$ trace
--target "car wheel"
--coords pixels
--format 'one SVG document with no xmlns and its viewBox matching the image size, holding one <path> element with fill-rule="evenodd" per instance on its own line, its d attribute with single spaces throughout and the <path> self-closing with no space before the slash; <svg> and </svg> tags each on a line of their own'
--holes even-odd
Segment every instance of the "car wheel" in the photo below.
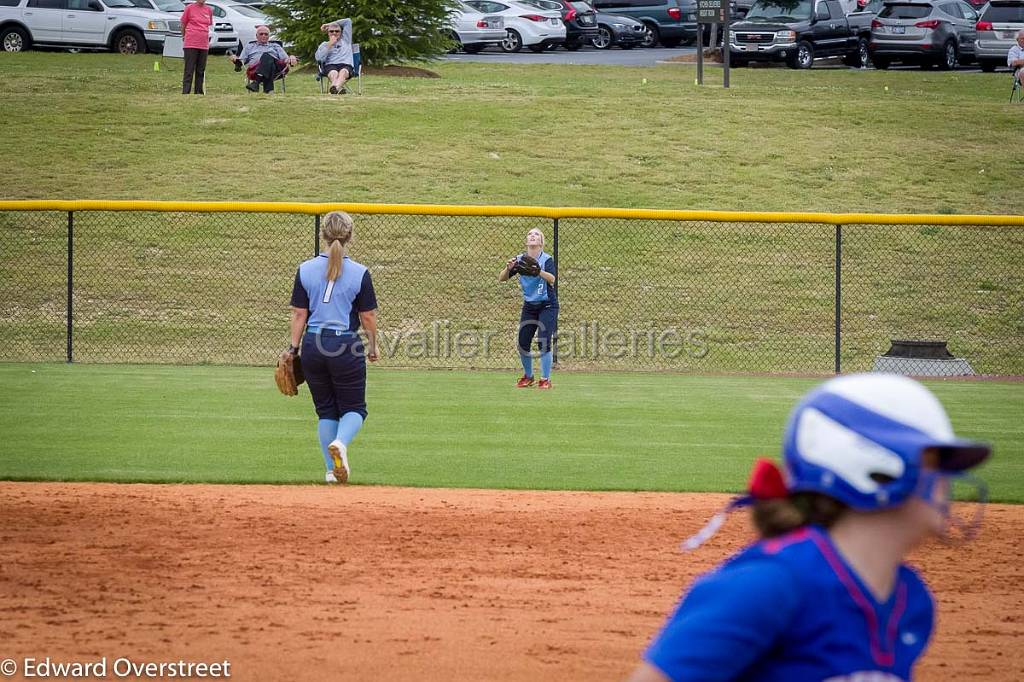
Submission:
<svg viewBox="0 0 1024 682">
<path fill-rule="evenodd" d="M 858 48 L 856 52 L 846 58 L 845 63 L 849 66 L 857 68 L 867 68 L 870 63 L 870 57 L 868 47 L 868 40 L 862 36 L 858 41 Z"/>
<path fill-rule="evenodd" d="M 812 45 L 806 41 L 801 41 L 798 45 L 795 53 L 789 63 L 790 68 L 803 69 L 809 69 L 813 66 L 814 52 Z"/>
<path fill-rule="evenodd" d="M 891 63 L 889 59 L 881 57 L 873 57 L 872 62 L 874 67 L 879 70 L 887 70 Z"/>
<path fill-rule="evenodd" d="M 506 29 L 506 38 L 501 43 L 502 51 L 510 53 L 515 53 L 520 51 L 523 45 L 521 35 L 513 29 Z"/>
<path fill-rule="evenodd" d="M 595 48 L 604 50 L 610 48 L 613 42 L 612 35 L 609 29 L 601 25 L 598 30 L 598 35 L 592 39 L 592 43 Z"/>
<path fill-rule="evenodd" d="M 980 61 L 980 67 L 983 72 L 988 73 L 994 72 L 998 63 L 985 60 Z"/>
<path fill-rule="evenodd" d="M 4 52 L 20 52 L 28 50 L 31 44 L 28 34 L 22 29 L 16 26 L 6 28 L 0 31 L 0 43 Z"/>
<path fill-rule="evenodd" d="M 956 45 L 954 41 L 947 41 L 944 47 L 943 56 L 938 65 L 941 70 L 954 70 L 957 66 L 958 58 Z"/>
<path fill-rule="evenodd" d="M 643 39 L 641 45 L 646 48 L 651 48 L 655 47 L 659 44 L 660 36 L 658 28 L 652 24 L 645 24 L 646 31 Z"/>
<path fill-rule="evenodd" d="M 113 46 L 116 52 L 126 55 L 132 55 L 146 52 L 144 39 L 141 33 L 134 29 L 125 29 L 114 36 Z"/>
<path fill-rule="evenodd" d="M 470 54 L 477 54 L 482 51 L 484 45 L 474 44 L 468 45 L 463 45 L 463 49 L 465 53 Z"/>
</svg>

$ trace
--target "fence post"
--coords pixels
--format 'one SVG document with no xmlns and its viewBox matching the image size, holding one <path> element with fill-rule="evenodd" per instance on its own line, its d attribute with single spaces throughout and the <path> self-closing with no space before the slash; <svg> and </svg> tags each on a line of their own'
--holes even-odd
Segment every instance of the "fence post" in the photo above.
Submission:
<svg viewBox="0 0 1024 682">
<path fill-rule="evenodd" d="M 555 262 L 556 280 L 553 287 L 556 298 L 558 294 L 559 283 L 561 276 L 559 259 L 558 255 L 559 251 L 559 218 L 553 218 L 553 257 Z M 557 329 L 552 339 L 552 359 L 553 365 L 557 365 L 559 361 L 557 346 Z"/>
<path fill-rule="evenodd" d="M 67 215 L 67 292 L 66 363 L 73 363 L 73 258 L 74 224 L 73 212 L 69 211 Z"/>
<path fill-rule="evenodd" d="M 834 370 L 837 375 L 841 373 L 841 313 L 842 291 L 842 224 L 835 224 L 835 352 L 835 361 Z"/>
<path fill-rule="evenodd" d="M 320 214 L 315 214 L 314 227 L 313 241 L 314 247 L 312 255 L 315 257 L 319 254 L 319 237 L 321 218 Z"/>
</svg>

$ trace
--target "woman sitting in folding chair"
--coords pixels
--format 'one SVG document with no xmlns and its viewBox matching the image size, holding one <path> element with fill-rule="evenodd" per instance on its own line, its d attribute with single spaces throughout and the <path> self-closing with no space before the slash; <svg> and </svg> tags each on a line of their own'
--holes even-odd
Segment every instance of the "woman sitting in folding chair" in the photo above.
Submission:
<svg viewBox="0 0 1024 682">
<path fill-rule="evenodd" d="M 262 84 L 265 93 L 274 92 L 274 80 L 284 77 L 290 67 L 297 64 L 297 58 L 288 55 L 280 43 L 270 41 L 270 29 L 264 25 L 260 25 L 256 27 L 257 40 L 249 42 L 238 57 L 229 53 L 228 57 L 235 65 L 237 71 L 245 66 L 248 82 L 246 88 L 252 92 L 257 92 Z"/>
<path fill-rule="evenodd" d="M 339 21 L 323 24 L 320 29 L 328 33 L 328 40 L 320 44 L 315 53 L 315 58 L 318 63 L 321 74 L 329 80 L 330 85 L 329 92 L 333 94 L 344 94 L 348 91 L 345 86 L 346 81 L 354 75 L 354 65 L 352 42 L 352 21 L 348 17 Z"/>
</svg>

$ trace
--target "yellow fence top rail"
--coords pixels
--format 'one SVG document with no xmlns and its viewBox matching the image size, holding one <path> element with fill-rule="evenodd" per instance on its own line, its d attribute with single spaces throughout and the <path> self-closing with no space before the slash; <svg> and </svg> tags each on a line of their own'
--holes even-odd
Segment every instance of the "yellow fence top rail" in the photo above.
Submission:
<svg viewBox="0 0 1024 682">
<path fill-rule="evenodd" d="M 265 202 L 92 200 L 0 200 L 0 211 L 124 211 L 147 212 L 223 212 L 324 214 L 335 209 L 357 214 L 512 217 L 556 219 L 589 218 L 727 222 L 804 223 L 843 225 L 857 224 L 926 225 L 1024 226 L 1024 215 L 877 214 L 865 213 L 755 212 L 688 210 L 515 206 L 402 204 Z"/>
</svg>

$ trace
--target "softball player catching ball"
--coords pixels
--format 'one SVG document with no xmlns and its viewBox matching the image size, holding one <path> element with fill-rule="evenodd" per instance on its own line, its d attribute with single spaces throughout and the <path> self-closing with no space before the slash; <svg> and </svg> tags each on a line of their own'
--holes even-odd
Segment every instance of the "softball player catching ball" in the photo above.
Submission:
<svg viewBox="0 0 1024 682">
<path fill-rule="evenodd" d="M 539 389 L 551 389 L 550 377 L 553 361 L 553 339 L 557 330 L 558 304 L 555 286 L 556 276 L 556 263 L 551 255 L 543 251 L 544 236 L 540 229 L 534 228 L 526 234 L 526 252 L 510 259 L 499 275 L 499 282 L 506 282 L 511 276 L 519 275 L 524 301 L 521 313 L 517 344 L 524 373 L 517 383 L 517 387 L 526 388 L 534 385 L 533 357 L 530 352 L 531 342 L 537 337 L 541 368 L 541 378 L 537 385 Z M 524 266 L 527 260 L 535 261 L 536 274 L 528 274 L 529 270 Z"/>
<path fill-rule="evenodd" d="M 350 259 L 344 252 L 353 234 L 353 220 L 347 213 L 336 211 L 326 215 L 321 227 L 321 235 L 326 251 L 300 265 L 296 274 L 292 295 L 291 344 L 287 352 L 294 354 L 301 348 L 302 366 L 319 419 L 318 435 L 327 470 L 327 483 L 346 483 L 350 474 L 347 450 L 367 416 L 365 396 L 366 360 L 377 361 L 376 298 L 370 274 L 365 266 Z M 362 324 L 367 336 L 365 345 L 357 332 Z"/>
<path fill-rule="evenodd" d="M 686 545 L 692 549 L 712 535 L 729 509 L 750 504 L 761 539 L 696 581 L 644 654 L 644 661 L 629 678 L 634 682 L 664 680 L 863 681 L 910 680 L 914 664 L 926 647 L 933 627 L 933 600 L 925 584 L 903 561 L 909 551 L 928 536 L 944 534 L 950 521 L 950 484 L 956 477 L 974 482 L 983 496 L 984 485 L 963 473 L 989 456 L 989 446 L 956 439 L 942 405 L 926 388 L 908 378 L 879 374 L 833 378 L 805 396 L 790 417 L 784 440 L 784 473 L 768 460 L 757 461 L 748 495 L 738 498 Z"/>
</svg>

